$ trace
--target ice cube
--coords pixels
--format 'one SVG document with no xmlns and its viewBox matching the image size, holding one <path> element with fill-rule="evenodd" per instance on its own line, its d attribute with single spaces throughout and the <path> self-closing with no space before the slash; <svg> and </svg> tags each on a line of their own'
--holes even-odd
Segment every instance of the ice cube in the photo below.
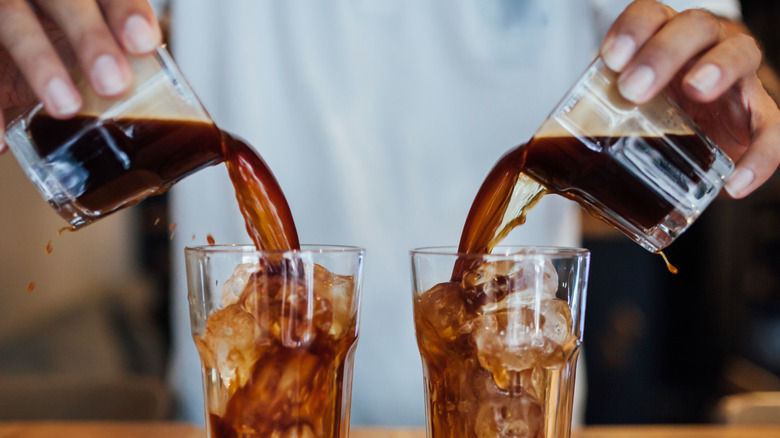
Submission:
<svg viewBox="0 0 780 438">
<path fill-rule="evenodd" d="M 546 389 L 545 375 L 543 369 L 539 365 L 518 373 L 519 386 L 530 396 L 539 402 L 542 402 L 545 398 L 545 387 Z"/>
<path fill-rule="evenodd" d="M 535 355 L 528 353 L 533 348 L 534 334 L 534 312 L 528 308 L 523 308 L 517 311 L 500 310 L 486 313 L 474 321 L 473 335 L 479 361 L 482 367 L 490 372 L 499 388 L 507 390 L 511 387 L 513 373 L 531 368 L 536 360 Z"/>
<path fill-rule="evenodd" d="M 482 403 L 476 417 L 475 424 L 475 433 L 478 438 L 494 438 L 501 437 L 524 438 L 535 438 L 539 436 L 542 427 L 543 413 L 541 405 L 532 397 L 522 394 L 507 396 L 494 396 Z"/>
<path fill-rule="evenodd" d="M 542 302 L 541 309 L 541 313 L 543 317 L 542 332 L 545 337 L 557 345 L 563 345 L 571 337 L 572 323 L 571 312 L 568 305 L 565 301 L 558 299 L 550 299 Z"/>
<path fill-rule="evenodd" d="M 232 391 L 244 385 L 251 374 L 252 367 L 269 344 L 266 332 L 257 325 L 254 317 L 237 304 L 233 304 L 215 312 L 209 316 L 205 332 L 196 343 L 200 351 L 202 359 L 207 367 L 216 368 L 224 385 Z"/>
<path fill-rule="evenodd" d="M 463 291 L 463 296 L 467 306 L 470 311 L 476 311 L 484 305 L 497 302 L 503 299 L 509 292 L 511 288 L 510 281 L 510 276 L 516 274 L 521 267 L 518 262 L 509 260 L 501 260 L 503 261 L 485 262 L 478 265 L 473 269 L 465 273 L 462 279 L 461 284 Z"/>
<path fill-rule="evenodd" d="M 445 342 L 453 342 L 458 336 L 471 331 L 471 321 L 473 317 L 466 308 L 461 292 L 460 284 L 451 282 L 438 284 L 417 298 L 418 302 L 415 310 L 420 320 L 430 325 L 436 336 Z"/>
<path fill-rule="evenodd" d="M 328 300 L 314 292 L 315 282 L 284 270 L 260 270 L 251 275 L 241 296 L 239 303 L 250 313 L 254 315 L 259 325 L 269 332 L 286 347 L 291 348 L 308 347 L 315 339 L 318 332 L 329 333 L 333 319 L 333 311 Z"/>
<path fill-rule="evenodd" d="M 480 307 L 484 307 L 484 311 L 494 309 L 497 304 L 509 296 L 516 294 L 523 294 L 512 299 L 527 302 L 555 297 L 558 287 L 558 280 L 557 271 L 549 260 L 531 258 L 518 260 L 505 260 L 486 262 L 465 273 L 461 282 L 464 292 L 464 299 L 469 310 L 478 312 Z"/>
<path fill-rule="evenodd" d="M 515 292 L 531 290 L 537 293 L 551 298 L 555 296 L 558 288 L 558 277 L 557 272 L 551 261 L 540 259 L 537 260 L 533 259 L 524 262 L 521 269 L 517 270 L 514 274 L 510 276 L 511 292 Z"/>
<path fill-rule="evenodd" d="M 478 265 L 473 269 L 465 273 L 462 280 L 462 285 L 464 289 L 477 288 L 500 277 L 508 277 L 514 275 L 523 268 L 520 262 L 512 260 L 501 260 L 499 261 L 487 261 Z"/>
<path fill-rule="evenodd" d="M 317 295 L 324 300 L 323 306 L 328 307 L 332 310 L 330 322 L 323 319 L 328 317 L 327 313 L 317 314 L 318 326 L 323 327 L 329 324 L 329 334 L 338 340 L 355 326 L 356 309 L 353 300 L 356 285 L 353 276 L 340 275 L 332 273 L 320 265 L 314 265 L 314 289 Z"/>
<path fill-rule="evenodd" d="M 222 304 L 223 308 L 235 303 L 238 302 L 247 285 L 252 275 L 262 269 L 256 264 L 247 263 L 243 264 L 239 264 L 234 270 L 230 278 L 223 283 L 222 290 Z"/>
<path fill-rule="evenodd" d="M 541 301 L 538 313 L 534 307 L 510 307 L 495 311 L 490 311 L 474 320 L 472 334 L 477 350 L 477 356 L 482 367 L 491 373 L 497 386 L 510 392 L 520 384 L 517 374 L 537 367 L 558 367 L 565 361 L 562 344 L 570 338 L 571 318 L 566 303 L 558 299 Z M 546 310 L 549 320 L 544 316 Z"/>
</svg>

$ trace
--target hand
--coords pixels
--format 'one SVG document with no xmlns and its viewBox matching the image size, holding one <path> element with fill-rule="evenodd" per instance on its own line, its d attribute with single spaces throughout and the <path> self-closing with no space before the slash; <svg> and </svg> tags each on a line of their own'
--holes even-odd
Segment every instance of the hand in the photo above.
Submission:
<svg viewBox="0 0 780 438">
<path fill-rule="evenodd" d="M 697 125 L 728 155 L 736 161 L 736 169 L 726 184 L 726 190 L 733 198 L 741 198 L 749 194 L 771 177 L 780 162 L 780 110 L 764 88 L 757 74 L 762 62 L 762 53 L 754 38 L 750 36 L 743 26 L 718 17 L 703 10 L 689 10 L 678 13 L 662 3 L 652 0 L 637 0 L 628 6 L 611 27 L 600 50 L 604 62 L 613 70 L 619 72 L 618 87 L 625 98 L 636 103 L 644 103 L 665 88 Z"/>
<path fill-rule="evenodd" d="M 121 95 L 131 84 L 132 72 L 122 49 L 129 53 L 139 55 L 152 52 L 161 42 L 161 31 L 147 0 L 0 0 L 0 107 L 3 111 L 30 103 L 35 96 L 42 102 L 47 113 L 58 118 L 66 118 L 76 113 L 82 105 L 82 99 L 68 74 L 68 68 L 78 64 L 97 94 L 106 97 Z M 0 113 L 0 153 L 5 149 L 3 138 L 5 121 Z"/>
</svg>

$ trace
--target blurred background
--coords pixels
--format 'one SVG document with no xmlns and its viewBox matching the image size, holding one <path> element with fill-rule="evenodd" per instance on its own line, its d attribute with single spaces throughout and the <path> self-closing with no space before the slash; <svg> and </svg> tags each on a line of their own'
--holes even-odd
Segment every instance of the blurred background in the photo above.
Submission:
<svg viewBox="0 0 780 438">
<path fill-rule="evenodd" d="M 745 399 L 762 392 L 761 407 L 780 394 L 780 226 L 780 182 L 777 176 L 756 193 L 741 201 L 720 198 L 666 253 L 681 273 L 670 275 L 661 259 L 585 216 L 584 245 L 592 251 L 584 353 L 587 361 L 586 424 L 690 423 L 741 421 L 735 406 L 746 406 Z M 45 419 L 96 419 L 143 420 L 171 418 L 176 403 L 164 384 L 170 348 L 169 309 L 169 250 L 175 224 L 169 224 L 165 194 L 75 232 L 56 233 L 65 224 L 46 204 L 20 170 L 11 154 L 0 155 L 0 206 L 0 350 L 0 420 Z M 776 24 L 780 18 L 780 3 L 775 0 L 742 0 L 745 22 L 764 44 L 768 64 L 780 69 L 780 36 Z M 780 422 L 780 401 L 768 418 Z M 205 244 L 207 229 L 202 236 L 192 236 L 192 244 Z"/>
</svg>

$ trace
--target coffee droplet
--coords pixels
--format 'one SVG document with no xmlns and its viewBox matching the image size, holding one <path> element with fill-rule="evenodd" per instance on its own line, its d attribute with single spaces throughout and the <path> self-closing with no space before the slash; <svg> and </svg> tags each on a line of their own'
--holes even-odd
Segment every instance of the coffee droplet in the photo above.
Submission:
<svg viewBox="0 0 780 438">
<path fill-rule="evenodd" d="M 26 293 L 29 293 L 33 292 L 36 286 L 35 282 L 29 282 L 26 287 Z"/>
<path fill-rule="evenodd" d="M 51 254 L 53 250 L 52 244 L 52 240 L 49 240 L 45 249 L 46 254 Z"/>
<path fill-rule="evenodd" d="M 678 274 L 678 270 L 675 266 L 671 264 L 664 252 L 659 250 L 654 253 L 657 254 L 661 256 L 669 272 L 673 274 Z"/>
<path fill-rule="evenodd" d="M 215 245 L 215 241 L 214 237 L 210 234 L 208 234 L 207 237 L 207 241 L 209 245 Z"/>
</svg>

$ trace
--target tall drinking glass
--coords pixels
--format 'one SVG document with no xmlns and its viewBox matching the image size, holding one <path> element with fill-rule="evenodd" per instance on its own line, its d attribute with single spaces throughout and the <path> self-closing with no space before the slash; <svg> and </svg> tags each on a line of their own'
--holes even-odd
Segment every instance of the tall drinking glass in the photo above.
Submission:
<svg viewBox="0 0 780 438">
<path fill-rule="evenodd" d="M 202 363 L 207 430 L 210 438 L 238 437 L 343 438 L 348 436 L 353 360 L 357 340 L 364 251 L 360 248 L 336 246 L 302 246 L 301 251 L 256 251 L 252 245 L 196 246 L 185 250 L 192 332 Z"/>
<path fill-rule="evenodd" d="M 415 329 L 423 366 L 428 438 L 570 437 L 575 372 L 582 339 L 589 260 L 589 251 L 582 249 L 535 247 L 499 247 L 491 254 L 459 254 L 454 247 L 421 248 L 411 251 Z M 452 274 L 456 264 L 469 267 L 461 276 Z"/>
</svg>

